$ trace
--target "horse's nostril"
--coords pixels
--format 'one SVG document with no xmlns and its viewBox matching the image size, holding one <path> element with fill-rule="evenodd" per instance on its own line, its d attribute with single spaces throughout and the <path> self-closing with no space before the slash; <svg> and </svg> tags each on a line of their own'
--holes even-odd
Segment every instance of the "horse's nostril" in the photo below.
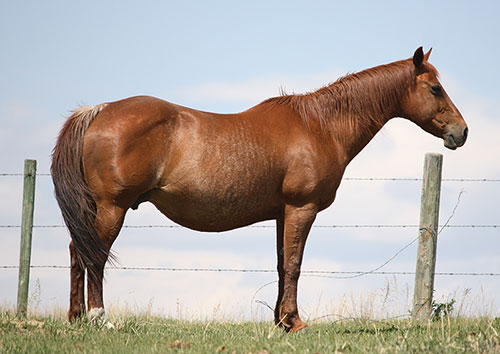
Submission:
<svg viewBox="0 0 500 354">
<path fill-rule="evenodd" d="M 468 127 L 465 127 L 464 131 L 463 132 L 464 140 L 467 139 L 468 133 Z"/>
</svg>

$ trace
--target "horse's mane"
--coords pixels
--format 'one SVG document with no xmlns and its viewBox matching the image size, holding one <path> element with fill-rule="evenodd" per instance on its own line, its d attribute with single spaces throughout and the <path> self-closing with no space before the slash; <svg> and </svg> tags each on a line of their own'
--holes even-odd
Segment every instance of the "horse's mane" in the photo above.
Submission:
<svg viewBox="0 0 500 354">
<path fill-rule="evenodd" d="M 310 126 L 312 121 L 318 121 L 324 132 L 328 121 L 334 119 L 340 123 L 358 126 L 373 126 L 368 123 L 375 123 L 379 128 L 387 121 L 383 119 L 388 114 L 398 114 L 400 101 L 409 94 L 409 90 L 415 83 L 416 71 L 411 59 L 374 67 L 360 72 L 347 75 L 330 84 L 315 91 L 303 94 L 286 95 L 286 94 L 268 99 L 260 104 L 264 107 L 273 107 L 277 105 L 287 105 L 299 115 L 306 125 Z M 437 71 L 432 65 L 425 63 L 426 70 L 431 71 L 437 75 Z"/>
</svg>

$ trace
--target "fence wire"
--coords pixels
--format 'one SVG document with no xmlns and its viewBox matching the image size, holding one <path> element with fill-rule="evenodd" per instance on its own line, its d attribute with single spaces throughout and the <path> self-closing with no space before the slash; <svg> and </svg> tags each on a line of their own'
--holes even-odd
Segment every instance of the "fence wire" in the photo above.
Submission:
<svg viewBox="0 0 500 354">
<path fill-rule="evenodd" d="M 345 177 L 341 180 L 346 181 L 411 181 L 415 182 L 422 181 L 422 178 L 418 178 L 388 177 Z M 490 178 L 442 178 L 441 181 L 444 182 L 500 182 L 500 179 Z M 24 176 L 24 173 L 0 173 L 0 177 L 20 176 Z M 51 173 L 37 173 L 36 176 L 43 176 L 41 177 L 51 176 Z"/>
<path fill-rule="evenodd" d="M 108 266 L 106 270 L 150 271 L 186 272 L 210 272 L 245 273 L 277 273 L 277 271 L 273 269 L 247 269 L 225 268 L 184 268 L 162 267 L 141 267 L 119 266 Z M 356 271 L 341 271 L 319 270 L 302 270 L 300 275 L 307 276 L 336 275 L 336 274 L 343 275 L 415 275 L 415 272 L 397 271 L 376 271 L 372 272 Z M 436 272 L 435 275 L 444 276 L 500 276 L 500 273 L 486 272 Z M 30 268 L 37 269 L 70 269 L 70 266 L 64 265 L 31 265 Z M 19 265 L 0 265 L 0 269 L 18 269 Z"/>
<path fill-rule="evenodd" d="M 419 226 L 415 224 L 354 224 L 350 225 L 347 224 L 343 225 L 313 225 L 312 228 L 418 228 Z M 454 225 L 439 225 L 440 228 L 500 228 L 500 224 L 456 224 Z M 122 228 L 129 228 L 133 229 L 140 228 L 186 228 L 179 225 L 123 225 Z M 33 225 L 33 228 L 66 228 L 66 225 Z M 275 228 L 275 225 L 250 225 L 249 228 Z M 0 225 L 0 228 L 21 228 L 21 225 Z"/>
</svg>

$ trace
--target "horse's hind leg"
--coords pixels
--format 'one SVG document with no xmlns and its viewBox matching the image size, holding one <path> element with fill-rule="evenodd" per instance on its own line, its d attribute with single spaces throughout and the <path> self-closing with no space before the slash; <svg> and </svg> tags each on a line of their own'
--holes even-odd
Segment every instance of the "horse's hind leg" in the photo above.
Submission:
<svg viewBox="0 0 500 354">
<path fill-rule="evenodd" d="M 69 247 L 70 253 L 70 268 L 71 266 L 70 275 L 70 308 L 68 314 L 69 320 L 72 321 L 76 319 L 81 317 L 85 312 L 84 285 L 85 270 L 80 263 L 77 258 L 73 243 L 71 240 Z"/>
<path fill-rule="evenodd" d="M 123 224 L 126 210 L 110 203 L 109 204 L 99 203 L 97 206 L 97 215 L 95 224 L 98 235 L 101 239 L 107 249 L 109 256 L 109 251 L 119 232 Z M 103 281 L 104 269 L 106 261 L 98 262 L 91 265 L 87 265 L 88 275 L 88 315 L 92 317 L 101 316 L 104 314 L 103 294 Z"/>
</svg>

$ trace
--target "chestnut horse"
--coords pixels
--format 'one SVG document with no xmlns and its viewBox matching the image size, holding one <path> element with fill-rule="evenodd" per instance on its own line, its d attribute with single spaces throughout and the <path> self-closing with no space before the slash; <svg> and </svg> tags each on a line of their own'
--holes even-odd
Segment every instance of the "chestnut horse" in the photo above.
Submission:
<svg viewBox="0 0 500 354">
<path fill-rule="evenodd" d="M 120 231 L 127 210 L 147 201 L 176 223 L 195 230 L 219 232 L 273 219 L 277 222 L 277 267 L 279 278 L 278 296 L 275 311 L 275 323 L 294 333 L 307 326 L 299 317 L 297 305 L 297 286 L 305 243 L 317 213 L 332 204 L 346 166 L 392 117 L 405 117 L 428 132 L 443 139 L 446 148 L 455 149 L 465 144 L 468 129 L 461 115 L 439 83 L 437 70 L 428 62 L 430 51 L 425 54 L 420 46 L 411 58 L 376 67 L 340 78 L 336 82 L 311 93 L 273 97 L 239 114 L 218 114 L 198 111 L 151 97 L 134 97 L 75 110 L 62 129 L 53 152 L 51 170 L 57 200 L 70 233 L 71 281 L 69 319 L 73 320 L 85 313 L 84 292 L 85 269 L 88 276 L 88 311 L 94 313 L 103 313 L 103 271 L 113 243 Z"/>
</svg>

